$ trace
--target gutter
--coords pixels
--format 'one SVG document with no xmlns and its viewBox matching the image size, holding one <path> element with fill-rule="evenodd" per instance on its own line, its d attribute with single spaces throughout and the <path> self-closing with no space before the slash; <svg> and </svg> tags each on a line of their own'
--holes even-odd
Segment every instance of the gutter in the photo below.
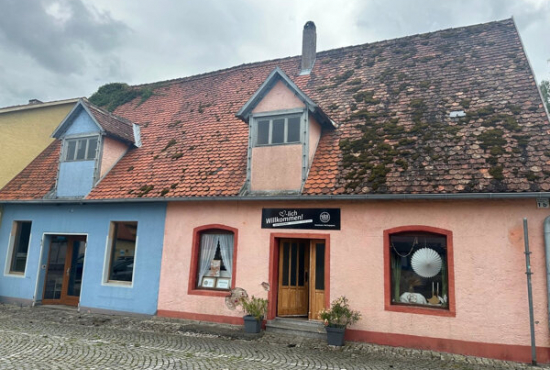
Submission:
<svg viewBox="0 0 550 370">
<path fill-rule="evenodd" d="M 23 200 L 0 200 L 0 205 L 5 204 L 81 204 L 114 203 L 150 203 L 217 201 L 265 201 L 269 202 L 276 201 L 338 201 L 347 200 L 351 201 L 355 200 L 360 201 L 395 200 L 493 200 L 550 198 L 550 192 L 527 192 L 523 193 L 465 193 L 443 194 L 374 194 L 352 195 L 282 195 L 260 196 L 225 196 L 203 197 L 177 197 L 135 198 L 97 199 L 82 199 L 78 198 L 66 199 L 45 199 Z"/>
</svg>

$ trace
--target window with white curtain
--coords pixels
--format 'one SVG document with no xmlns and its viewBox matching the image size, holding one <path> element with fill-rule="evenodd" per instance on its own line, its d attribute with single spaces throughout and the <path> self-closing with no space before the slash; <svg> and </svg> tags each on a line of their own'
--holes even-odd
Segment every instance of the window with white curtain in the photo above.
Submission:
<svg viewBox="0 0 550 370">
<path fill-rule="evenodd" d="M 224 233 L 217 231 L 211 232 L 203 232 L 200 236 L 200 247 L 198 265 L 197 287 L 203 289 L 230 290 L 231 286 L 234 248 L 234 237 L 233 233 Z"/>
</svg>

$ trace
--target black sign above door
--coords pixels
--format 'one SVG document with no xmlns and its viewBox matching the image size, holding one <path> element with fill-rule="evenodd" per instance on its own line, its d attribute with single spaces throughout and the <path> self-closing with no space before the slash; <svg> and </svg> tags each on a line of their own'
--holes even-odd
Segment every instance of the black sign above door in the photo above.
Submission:
<svg viewBox="0 0 550 370">
<path fill-rule="evenodd" d="M 313 229 L 336 230 L 340 230 L 340 208 L 309 208 L 305 209 L 293 208 L 264 208 L 262 211 L 262 228 L 275 229 Z"/>
</svg>

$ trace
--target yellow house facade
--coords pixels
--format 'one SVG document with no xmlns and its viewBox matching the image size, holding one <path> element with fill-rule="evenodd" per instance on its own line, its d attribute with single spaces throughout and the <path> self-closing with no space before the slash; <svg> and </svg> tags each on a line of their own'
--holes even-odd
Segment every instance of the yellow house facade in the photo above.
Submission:
<svg viewBox="0 0 550 370">
<path fill-rule="evenodd" d="M 9 181 L 23 169 L 54 140 L 50 135 L 74 106 L 78 99 L 69 99 L 42 103 L 38 100 L 32 99 L 29 104 L 2 108 L 0 108 L 0 188 L 4 187 Z"/>
</svg>

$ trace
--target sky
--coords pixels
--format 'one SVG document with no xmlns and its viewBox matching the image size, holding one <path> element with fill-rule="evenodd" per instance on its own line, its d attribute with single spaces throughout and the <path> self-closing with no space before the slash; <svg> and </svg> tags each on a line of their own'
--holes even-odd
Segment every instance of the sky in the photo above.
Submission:
<svg viewBox="0 0 550 370">
<path fill-rule="evenodd" d="M 230 67 L 242 64 L 301 54 L 302 28 L 307 21 L 314 21 L 317 29 L 317 51 L 373 42 L 454 27 L 458 27 L 514 17 L 537 80 L 550 79 L 550 0 L 272 0 L 184 0 L 1 0 L 0 5 L 0 107 L 25 104 L 31 99 L 47 101 L 89 96 L 105 83 L 124 82 L 132 85 L 173 79 Z"/>
</svg>

